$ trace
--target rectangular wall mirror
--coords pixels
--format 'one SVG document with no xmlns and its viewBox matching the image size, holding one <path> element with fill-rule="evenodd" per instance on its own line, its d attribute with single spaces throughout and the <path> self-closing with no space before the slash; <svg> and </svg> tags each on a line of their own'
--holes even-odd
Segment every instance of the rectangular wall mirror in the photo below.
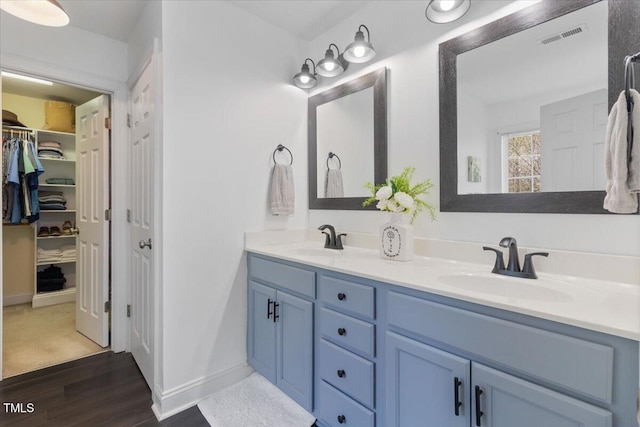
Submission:
<svg viewBox="0 0 640 427">
<path fill-rule="evenodd" d="M 308 102 L 309 182 L 309 209 L 371 209 L 362 207 L 362 202 L 370 196 L 364 186 L 366 182 L 382 183 L 386 178 L 387 167 L 386 68 L 382 68 L 310 97 Z M 341 191 L 335 192 L 336 184 L 335 178 L 341 180 Z"/>
<path fill-rule="evenodd" d="M 616 37 L 616 33 L 633 31 L 640 37 L 636 20 L 639 14 L 625 0 L 575 0 L 563 2 L 544 1 L 441 44 L 440 53 L 441 211 L 571 213 L 608 213 L 602 207 L 606 182 L 604 167 L 604 144 L 609 107 L 623 88 L 623 58 L 637 49 Z"/>
</svg>

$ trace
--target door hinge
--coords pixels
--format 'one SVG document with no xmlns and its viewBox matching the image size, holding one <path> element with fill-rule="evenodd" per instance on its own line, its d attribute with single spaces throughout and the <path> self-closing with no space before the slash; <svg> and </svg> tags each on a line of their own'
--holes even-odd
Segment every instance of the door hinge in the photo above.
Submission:
<svg viewBox="0 0 640 427">
<path fill-rule="evenodd" d="M 104 312 L 106 313 L 110 313 L 111 311 L 111 301 L 105 301 L 104 308 Z"/>
<path fill-rule="evenodd" d="M 128 128 L 131 128 L 131 114 L 127 113 L 126 124 Z"/>
<path fill-rule="evenodd" d="M 130 209 L 127 209 L 126 212 L 126 218 L 128 223 L 131 223 L 131 215 L 132 213 Z"/>
<path fill-rule="evenodd" d="M 110 130 L 111 128 L 111 119 L 108 117 L 106 117 L 105 120 L 105 128 Z"/>
<path fill-rule="evenodd" d="M 107 221 L 111 221 L 112 218 L 111 209 L 106 209 L 105 212 L 105 220 Z"/>
<path fill-rule="evenodd" d="M 127 317 L 130 318 L 131 316 L 131 305 L 127 305 Z"/>
</svg>

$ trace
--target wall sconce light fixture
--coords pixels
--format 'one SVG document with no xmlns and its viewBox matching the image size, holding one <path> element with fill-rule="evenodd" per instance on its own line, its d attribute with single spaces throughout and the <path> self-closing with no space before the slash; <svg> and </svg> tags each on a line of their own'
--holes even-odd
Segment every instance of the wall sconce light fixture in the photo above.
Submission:
<svg viewBox="0 0 640 427">
<path fill-rule="evenodd" d="M 373 58 L 376 54 L 375 50 L 370 42 L 370 34 L 368 28 L 364 25 L 360 25 L 353 42 L 348 45 L 344 53 L 344 58 L 348 61 L 354 63 L 362 63 L 367 62 Z M 367 32 L 367 40 L 365 41 L 364 35 L 361 30 L 363 27 Z"/>
<path fill-rule="evenodd" d="M 372 59 L 376 54 L 375 50 L 370 42 L 370 34 L 368 28 L 364 25 L 360 25 L 355 37 L 354 42 L 348 45 L 346 50 L 341 54 L 337 44 L 331 43 L 325 53 L 325 57 L 317 63 L 317 68 L 312 59 L 307 58 L 303 64 L 301 72 L 295 75 L 293 79 L 293 84 L 298 87 L 304 89 L 314 88 L 317 84 L 316 74 L 325 77 L 334 77 L 340 75 L 349 67 L 349 63 L 363 63 Z M 313 73 L 311 73 L 307 61 L 311 61 L 313 65 Z M 363 27 L 367 32 L 367 40 L 364 39 Z M 334 52 L 333 47 L 337 53 L 337 58 Z"/>
<path fill-rule="evenodd" d="M 425 12 L 426 18 L 433 23 L 446 23 L 454 21 L 460 18 L 467 13 L 470 7 L 470 0 L 430 0 Z"/>
<path fill-rule="evenodd" d="M 326 51 L 324 59 L 320 60 L 317 66 L 317 72 L 320 76 L 327 77 L 333 77 L 337 76 L 342 73 L 347 69 L 349 64 L 344 58 L 343 54 L 340 53 L 338 46 L 333 43 L 331 43 Z M 337 60 L 335 57 L 332 49 L 331 49 L 332 45 L 336 50 L 338 54 Z"/>
<path fill-rule="evenodd" d="M 297 73 L 293 79 L 293 84 L 298 87 L 304 89 L 314 88 L 317 84 L 316 73 L 316 66 L 313 60 L 307 57 L 301 68 L 301 72 Z M 307 61 L 311 61 L 313 65 L 313 73 L 311 73 Z"/>
<path fill-rule="evenodd" d="M 0 8 L 5 11 L 21 19 L 37 24 L 46 26 L 59 27 L 65 26 L 70 22 L 70 18 L 59 3 L 55 0 L 30 0 L 28 1 L 0 1 Z"/>
</svg>

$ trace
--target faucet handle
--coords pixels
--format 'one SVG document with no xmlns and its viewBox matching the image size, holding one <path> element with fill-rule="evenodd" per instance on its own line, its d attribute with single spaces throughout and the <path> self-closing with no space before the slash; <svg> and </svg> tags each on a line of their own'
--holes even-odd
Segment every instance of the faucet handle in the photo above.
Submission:
<svg viewBox="0 0 640 427">
<path fill-rule="evenodd" d="M 341 233 L 336 236 L 335 249 L 344 249 L 343 247 L 342 236 L 347 236 L 347 234 L 345 233 Z"/>
<path fill-rule="evenodd" d="M 496 256 L 495 264 L 493 268 L 492 273 L 495 273 L 500 270 L 505 270 L 505 266 L 502 251 L 501 251 L 497 249 L 485 246 L 483 246 L 483 250 L 487 250 L 495 252 Z"/>
<path fill-rule="evenodd" d="M 525 255 L 524 261 L 524 265 L 522 271 L 525 274 L 533 278 L 537 278 L 533 264 L 532 259 L 533 256 L 541 256 L 548 257 L 549 253 L 545 252 L 532 252 L 534 253 L 529 253 Z"/>
</svg>

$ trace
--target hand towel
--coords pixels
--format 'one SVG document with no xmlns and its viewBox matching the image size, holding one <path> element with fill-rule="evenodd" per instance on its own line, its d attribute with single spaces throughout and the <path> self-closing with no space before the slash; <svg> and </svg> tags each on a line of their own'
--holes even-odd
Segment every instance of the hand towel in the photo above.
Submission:
<svg viewBox="0 0 640 427">
<path fill-rule="evenodd" d="M 635 213 L 638 208 L 637 194 L 632 194 L 627 183 L 629 172 L 627 152 L 627 135 L 628 113 L 626 107 L 626 96 L 624 90 L 612 108 L 608 120 L 605 141 L 605 171 L 607 179 L 606 192 L 603 207 L 613 213 Z M 635 100 L 638 92 L 633 91 Z M 640 105 L 640 99 L 635 105 Z"/>
<path fill-rule="evenodd" d="M 631 117 L 631 121 L 633 128 L 633 141 L 631 151 L 631 160 L 628 166 L 629 169 L 627 183 L 629 190 L 633 193 L 640 193 L 640 93 L 633 89 L 630 90 L 634 102 Z"/>
<path fill-rule="evenodd" d="M 325 177 L 324 190 L 326 198 L 339 198 L 344 197 L 342 174 L 340 169 L 327 169 Z"/>
<path fill-rule="evenodd" d="M 270 201 L 271 199 L 271 210 L 273 215 L 293 215 L 295 200 L 293 171 L 290 165 L 276 163 L 273 169 L 271 184 Z"/>
</svg>

